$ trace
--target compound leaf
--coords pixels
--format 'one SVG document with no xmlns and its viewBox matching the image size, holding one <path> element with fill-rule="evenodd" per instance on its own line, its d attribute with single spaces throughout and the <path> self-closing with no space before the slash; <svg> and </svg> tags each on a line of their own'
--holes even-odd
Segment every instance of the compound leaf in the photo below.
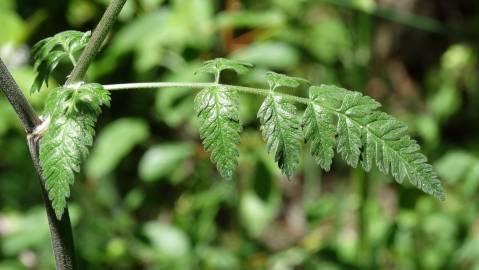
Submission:
<svg viewBox="0 0 479 270">
<path fill-rule="evenodd" d="M 359 93 L 328 85 L 322 85 L 318 87 L 314 86 L 310 88 L 310 100 L 303 119 L 306 137 L 311 146 L 311 152 L 321 167 L 329 169 L 331 162 L 335 135 L 337 150 L 349 165 L 356 167 L 361 157 L 361 165 L 368 172 L 374 162 L 382 173 L 390 172 L 397 182 L 402 183 L 404 178 L 408 178 L 411 183 L 425 192 L 443 200 L 444 194 L 442 187 L 426 157 L 419 152 L 420 146 L 405 133 L 406 126 L 391 116 L 376 110 L 381 105 L 370 98 Z M 332 119 L 333 114 L 337 118 L 335 131 L 333 127 L 334 123 Z"/>
<path fill-rule="evenodd" d="M 238 146 L 240 139 L 241 126 L 239 122 L 239 97 L 237 91 L 221 86 L 213 86 L 204 89 L 197 94 L 194 101 L 196 114 L 198 118 L 200 127 L 200 136 L 207 151 L 211 151 L 211 159 L 216 165 L 218 170 L 222 177 L 229 179 L 231 178 L 238 163 L 237 159 L 239 155 Z"/>
<path fill-rule="evenodd" d="M 45 179 L 49 198 L 55 211 L 57 218 L 60 220 L 66 205 L 66 200 L 70 194 L 70 185 L 74 183 L 75 172 L 79 173 L 81 164 L 88 154 L 88 147 L 92 145 L 94 133 L 94 125 L 103 105 L 109 105 L 110 99 L 109 92 L 104 89 L 101 85 L 92 83 L 67 87 L 61 87 L 54 89 L 47 99 L 45 110 L 45 115 L 49 122 L 48 128 L 43 132 L 43 136 L 40 142 L 40 161 Z"/>
<path fill-rule="evenodd" d="M 66 31 L 56 34 L 55 36 L 46 38 L 34 45 L 32 51 L 34 62 L 34 67 L 38 73 L 31 88 L 31 93 L 38 92 L 43 84 L 44 83 L 48 84 L 48 78 L 50 74 L 63 59 L 67 58 L 75 65 L 75 54 L 84 48 L 88 42 L 90 37 L 90 32 L 85 33 L 77 31 Z"/>
<path fill-rule="evenodd" d="M 272 90 L 269 95 L 264 100 L 259 110 L 257 115 L 260 120 L 261 126 L 261 130 L 263 137 L 267 144 L 268 153 L 274 153 L 275 160 L 280 168 L 287 177 L 290 179 L 299 165 L 301 146 L 301 128 L 299 120 L 296 114 L 296 109 L 294 105 L 290 103 L 281 96 L 275 95 Z"/>
</svg>

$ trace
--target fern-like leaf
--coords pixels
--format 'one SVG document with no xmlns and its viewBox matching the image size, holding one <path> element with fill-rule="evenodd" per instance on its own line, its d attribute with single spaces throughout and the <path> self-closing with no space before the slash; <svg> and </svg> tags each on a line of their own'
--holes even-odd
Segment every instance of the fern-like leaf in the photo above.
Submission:
<svg viewBox="0 0 479 270">
<path fill-rule="evenodd" d="M 334 155 L 334 147 L 336 144 L 336 129 L 334 125 L 334 115 L 330 112 L 311 102 L 307 107 L 304 113 L 303 120 L 304 133 L 305 139 L 311 144 L 310 151 L 315 160 L 324 170 L 329 171 L 331 166 Z"/>
<path fill-rule="evenodd" d="M 38 92 L 43 84 L 44 83 L 48 84 L 48 79 L 49 75 L 64 58 L 69 59 L 75 65 L 75 54 L 85 47 L 89 40 L 90 32 L 85 33 L 77 31 L 66 31 L 57 34 L 52 37 L 46 38 L 40 41 L 33 47 L 32 52 L 34 60 L 34 67 L 38 73 L 31 88 L 31 93 Z"/>
<path fill-rule="evenodd" d="M 214 75 L 216 82 L 219 82 L 219 77 L 221 72 L 228 69 L 232 70 L 239 74 L 243 74 L 253 67 L 252 64 L 241 61 L 222 58 L 218 58 L 206 61 L 205 61 L 202 66 L 196 73 L 209 73 Z"/>
<path fill-rule="evenodd" d="M 296 107 L 281 96 L 275 95 L 272 90 L 269 95 L 264 100 L 259 110 L 257 115 L 260 120 L 261 126 L 261 130 L 264 140 L 266 141 L 268 152 L 274 154 L 275 160 L 280 168 L 287 177 L 291 178 L 299 165 L 301 148 L 301 140 L 302 136 L 301 131 L 300 122 L 296 114 Z"/>
<path fill-rule="evenodd" d="M 109 105 L 110 99 L 109 92 L 104 89 L 101 85 L 92 83 L 68 87 L 62 87 L 54 89 L 48 98 L 45 108 L 45 114 L 50 123 L 43 136 L 40 142 L 40 162 L 42 166 L 49 197 L 58 219 L 61 219 L 66 204 L 66 200 L 70 194 L 70 185 L 74 183 L 75 172 L 79 172 L 81 164 L 88 154 L 88 147 L 93 143 L 94 129 L 94 125 L 103 105 Z"/>
<path fill-rule="evenodd" d="M 238 146 L 240 139 L 241 126 L 239 122 L 239 99 L 238 94 L 235 90 L 229 89 L 223 86 L 213 86 L 204 89 L 198 93 L 195 99 L 195 110 L 199 120 L 200 130 L 200 136 L 203 141 L 204 146 L 207 151 L 211 151 L 211 159 L 216 165 L 218 170 L 222 177 L 229 179 L 231 178 L 238 163 L 237 159 L 239 155 Z"/>
<path fill-rule="evenodd" d="M 266 78 L 271 90 L 273 90 L 279 87 L 290 87 L 294 88 L 299 86 L 302 83 L 308 83 L 310 82 L 305 79 L 297 77 L 293 77 L 278 73 L 270 71 L 266 73 Z"/>
<path fill-rule="evenodd" d="M 311 144 L 311 152 L 319 164 L 325 169 L 330 167 L 334 145 L 334 138 L 336 137 L 337 150 L 346 162 L 355 168 L 360 161 L 364 169 L 369 171 L 374 161 L 379 169 L 384 173 L 390 172 L 397 182 L 402 183 L 404 178 L 408 178 L 411 183 L 425 192 L 443 200 L 444 194 L 442 187 L 425 156 L 419 152 L 420 147 L 415 141 L 405 134 L 406 126 L 392 117 L 376 110 L 381 105 L 370 98 L 359 93 L 332 86 L 324 85 L 310 88 L 310 100 L 304 116 L 305 139 Z M 336 119 L 335 123 L 333 115 Z"/>
</svg>

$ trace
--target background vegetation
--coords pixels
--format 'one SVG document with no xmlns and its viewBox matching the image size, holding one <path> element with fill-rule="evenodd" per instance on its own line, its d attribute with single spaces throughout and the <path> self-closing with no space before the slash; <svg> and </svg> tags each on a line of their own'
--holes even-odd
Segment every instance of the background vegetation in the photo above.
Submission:
<svg viewBox="0 0 479 270">
<path fill-rule="evenodd" d="M 265 151 L 255 115 L 261 100 L 256 96 L 241 95 L 241 119 L 245 126 L 240 145 L 240 165 L 232 182 L 221 179 L 200 143 L 193 114 L 194 91 L 185 89 L 142 90 L 138 92 L 114 91 L 112 107 L 101 115 L 92 152 L 73 188 L 70 206 L 81 269 L 346 269 L 479 269 L 479 211 L 476 197 L 479 181 L 479 90 L 478 71 L 479 3 L 474 1 L 421 0 L 269 0 L 265 1 L 151 0 L 129 0 L 107 43 L 88 73 L 89 80 L 105 84 L 144 81 L 205 81 L 211 78 L 193 74 L 202 61 L 217 57 L 228 57 L 255 63 L 257 70 L 241 77 L 225 72 L 227 82 L 263 87 L 265 70 L 272 70 L 306 78 L 316 84 L 329 83 L 366 93 L 384 104 L 384 110 L 406 122 L 443 181 L 447 194 L 446 202 L 440 202 L 410 186 L 402 186 L 376 170 L 369 174 L 350 168 L 340 159 L 335 159 L 331 173 L 322 172 L 304 149 L 301 173 L 288 182 Z M 37 180 L 29 156 L 22 128 L 4 96 L 0 96 L 0 270 L 52 269 L 53 265 L 48 228 Z M 92 30 L 104 10 L 107 0 L 1 0 L 0 5 L 0 54 L 37 110 L 41 111 L 47 91 L 31 96 L 27 93 L 35 76 L 29 55 L 31 48 L 38 40 L 67 29 Z M 50 88 L 62 83 L 71 66 L 65 63 L 53 75 Z M 295 94 L 306 95 L 305 89 L 298 89 Z"/>
</svg>

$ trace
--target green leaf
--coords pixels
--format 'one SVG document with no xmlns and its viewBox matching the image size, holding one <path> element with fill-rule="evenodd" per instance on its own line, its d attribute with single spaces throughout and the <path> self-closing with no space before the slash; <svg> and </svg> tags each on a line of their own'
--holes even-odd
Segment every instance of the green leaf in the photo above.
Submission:
<svg viewBox="0 0 479 270">
<path fill-rule="evenodd" d="M 216 59 L 205 61 L 202 67 L 198 71 L 197 73 L 207 73 L 214 74 L 217 80 L 221 71 L 229 69 L 234 71 L 239 74 L 243 74 L 253 67 L 252 64 L 241 61 L 222 58 L 216 58 Z"/>
<path fill-rule="evenodd" d="M 191 120 L 191 115 L 194 114 L 193 104 L 194 96 L 190 88 L 182 88 L 168 89 L 167 87 L 166 91 L 157 91 L 155 101 L 155 115 L 169 126 L 175 128 Z M 194 72 L 199 68 L 200 64 L 195 62 L 176 68 L 171 74 L 163 76 L 164 81 L 181 82 L 189 81 L 194 82 L 203 82 L 209 79 L 208 74 L 194 75 Z"/>
<path fill-rule="evenodd" d="M 346 162 L 355 168 L 361 159 L 361 166 L 368 172 L 375 162 L 379 170 L 384 173 L 390 172 L 397 182 L 402 183 L 404 178 L 408 178 L 411 183 L 425 192 L 443 200 L 444 194 L 442 187 L 425 156 L 419 152 L 420 146 L 405 133 L 407 127 L 397 120 L 383 112 L 375 111 L 381 105 L 370 98 L 359 93 L 328 85 L 322 85 L 318 87 L 314 86 L 310 88 L 310 100 L 304 116 L 306 139 L 311 145 L 311 151 L 317 162 L 323 167 L 329 168 L 332 156 L 334 135 L 337 136 L 337 150 Z M 331 115 L 337 117 L 335 134 L 332 128 L 333 122 Z"/>
<path fill-rule="evenodd" d="M 32 49 L 32 53 L 34 61 L 34 67 L 38 73 L 31 88 L 31 93 L 38 92 L 43 84 L 44 82 L 48 87 L 48 79 L 49 75 L 63 59 L 68 58 L 74 66 L 75 62 L 75 54 L 84 48 L 88 42 L 90 37 L 90 32 L 85 33 L 77 31 L 66 31 L 57 34 L 52 37 L 46 38 L 38 42 Z"/>
<path fill-rule="evenodd" d="M 299 120 L 296 114 L 296 109 L 294 105 L 290 103 L 281 96 L 276 96 L 272 91 L 264 100 L 259 110 L 257 115 L 260 120 L 262 135 L 267 144 L 268 153 L 274 153 L 275 160 L 280 168 L 287 177 L 290 179 L 299 165 L 302 137 Z"/>
<path fill-rule="evenodd" d="M 332 159 L 334 156 L 334 151 L 333 149 L 336 143 L 336 129 L 334 125 L 334 118 L 333 114 L 325 110 L 313 103 L 310 103 L 306 109 L 303 118 L 304 133 L 306 141 L 310 142 L 310 151 L 315 160 L 324 170 L 329 171 L 332 163 Z"/>
<path fill-rule="evenodd" d="M 443 179 L 451 184 L 456 183 L 467 178 L 467 174 L 473 171 L 473 167 L 479 165 L 479 160 L 472 154 L 468 152 L 459 150 L 449 150 L 446 154 L 439 159 L 435 165 L 437 169 L 438 175 Z"/>
<path fill-rule="evenodd" d="M 225 178 L 231 178 L 238 163 L 237 160 L 239 153 L 237 146 L 240 141 L 241 126 L 239 122 L 239 98 L 236 91 L 222 86 L 214 86 L 203 89 L 195 98 L 195 110 L 199 121 L 200 129 L 200 137 L 202 138 L 205 149 L 211 152 L 211 159 L 216 165 L 221 175 Z"/>
<path fill-rule="evenodd" d="M 91 153 L 90 157 L 86 163 L 86 172 L 89 177 L 94 179 L 98 179 L 108 174 L 114 170 L 125 156 L 127 156 L 135 146 L 144 141 L 150 136 L 148 124 L 144 119 L 128 118 L 121 118 L 107 125 L 98 136 Z"/>
<path fill-rule="evenodd" d="M 271 69 L 288 70 L 297 67 L 300 58 L 300 54 L 296 48 L 289 43 L 277 41 L 267 41 L 265 42 L 256 42 L 234 51 L 230 56 L 234 59 L 245 61 L 260 67 Z"/>
<path fill-rule="evenodd" d="M 267 9 L 259 11 L 249 10 L 244 9 L 231 12 L 222 12 L 218 14 L 217 19 L 218 26 L 222 29 L 242 29 L 240 28 L 269 29 L 279 27 L 283 27 L 287 19 L 283 12 L 276 9 Z"/>
<path fill-rule="evenodd" d="M 151 244 L 153 251 L 151 255 L 151 259 L 155 259 L 162 262 L 166 261 L 169 262 L 175 262 L 179 265 L 183 264 L 187 265 L 188 258 L 191 253 L 192 245 L 188 236 L 184 231 L 172 224 L 165 223 L 161 223 L 157 221 L 151 221 L 144 224 L 142 231 Z M 180 267 L 182 266 L 172 269 L 187 269 L 187 267 Z"/>
<path fill-rule="evenodd" d="M 273 89 L 280 87 L 290 87 L 294 88 L 298 87 L 301 83 L 309 83 L 308 81 L 302 78 L 297 77 L 293 77 L 278 73 L 270 71 L 266 73 L 266 78 L 271 90 L 272 89 L 275 90 Z"/>
<path fill-rule="evenodd" d="M 252 161 L 256 163 L 254 167 L 254 174 L 249 178 L 251 178 L 242 188 L 239 205 L 239 217 L 240 221 L 248 233 L 249 234 L 254 237 L 259 236 L 267 229 L 274 220 L 281 208 L 281 200 L 282 194 L 278 185 L 275 184 L 275 177 L 267 166 L 261 159 L 260 157 L 252 157 Z M 254 158 L 258 158 L 258 160 L 254 160 Z"/>
<path fill-rule="evenodd" d="M 109 105 L 110 99 L 109 92 L 104 89 L 101 85 L 92 83 L 68 87 L 60 87 L 53 90 L 49 96 L 45 108 L 45 113 L 49 123 L 48 128 L 43 132 L 43 136 L 40 142 L 40 160 L 43 170 L 43 174 L 45 178 L 47 191 L 58 219 L 61 219 L 66 203 L 66 199 L 70 194 L 70 185 L 74 183 L 75 172 L 79 172 L 81 164 L 88 154 L 88 146 L 92 145 L 94 133 L 94 125 L 103 105 Z"/>
<path fill-rule="evenodd" d="M 139 175 L 142 180 L 149 182 L 157 180 L 172 173 L 176 169 L 184 170 L 184 166 L 181 166 L 187 158 L 193 155 L 195 147 L 192 143 L 166 143 L 157 145 L 149 149 L 148 150 L 141 159 L 138 168 Z M 174 182 L 174 178 L 169 177 L 170 182 Z"/>
</svg>

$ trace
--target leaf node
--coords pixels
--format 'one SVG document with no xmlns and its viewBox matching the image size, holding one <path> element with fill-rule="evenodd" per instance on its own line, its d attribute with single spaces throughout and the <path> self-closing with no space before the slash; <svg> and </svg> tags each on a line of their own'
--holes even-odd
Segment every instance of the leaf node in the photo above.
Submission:
<svg viewBox="0 0 479 270">
<path fill-rule="evenodd" d="M 103 105 L 109 105 L 110 101 L 109 93 L 99 84 L 90 83 L 92 84 L 85 84 L 74 87 L 60 87 L 53 90 L 48 97 L 45 108 L 45 114 L 49 117 L 50 125 L 43 134 L 40 144 L 40 164 L 42 166 L 49 198 L 55 211 L 57 218 L 60 220 L 66 205 L 66 200 L 70 194 L 70 185 L 74 183 L 75 172 L 79 173 L 81 164 L 88 154 L 88 147 L 92 145 L 94 133 L 94 125 Z"/>
</svg>

